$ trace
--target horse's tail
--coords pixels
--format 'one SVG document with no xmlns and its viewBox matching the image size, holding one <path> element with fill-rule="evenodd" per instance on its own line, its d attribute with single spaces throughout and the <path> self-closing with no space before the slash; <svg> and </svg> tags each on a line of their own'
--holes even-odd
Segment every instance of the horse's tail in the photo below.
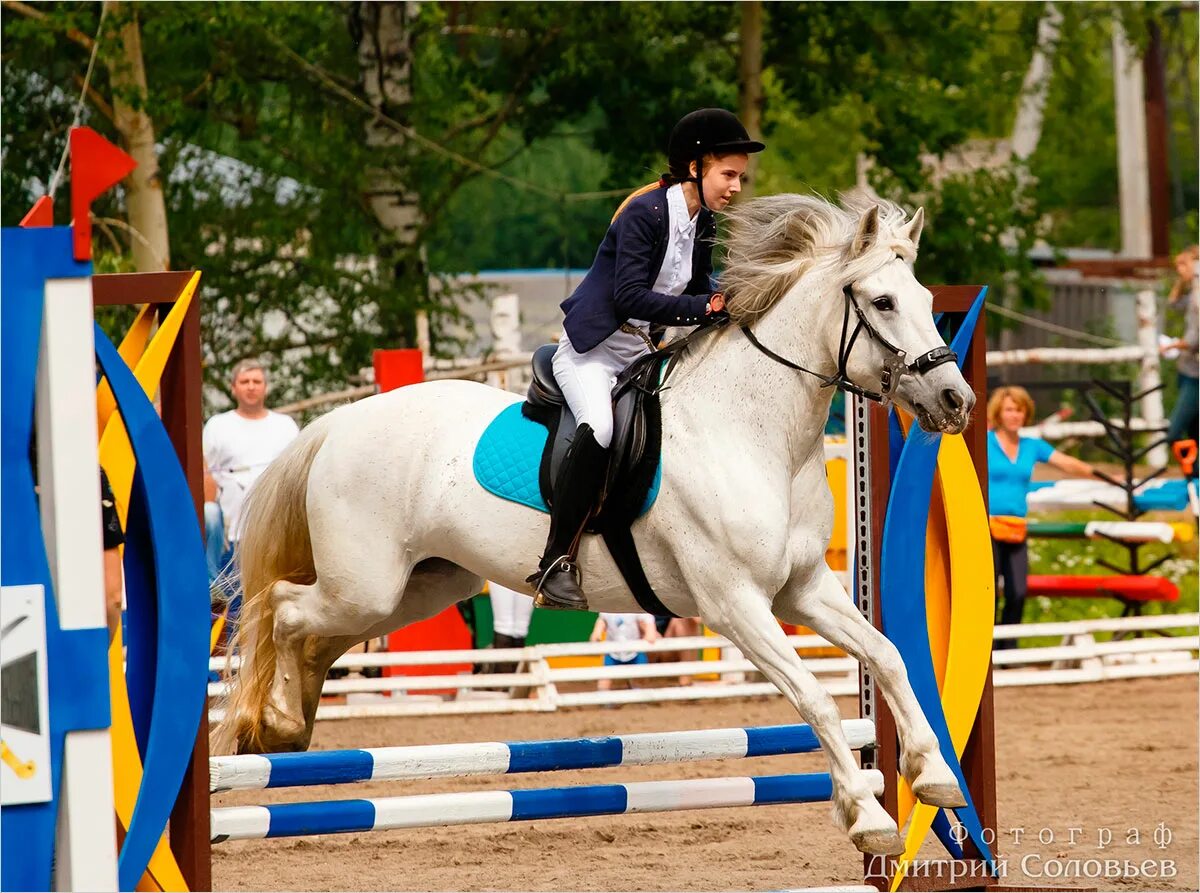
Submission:
<svg viewBox="0 0 1200 893">
<path fill-rule="evenodd" d="M 212 753 L 262 752 L 262 717 L 275 676 L 274 609 L 270 595 L 275 584 L 283 580 L 311 585 L 316 579 L 306 508 L 307 488 L 310 468 L 330 429 L 325 417 L 311 424 L 274 460 L 252 486 L 243 505 L 241 522 L 242 536 L 237 548 L 243 599 L 234 640 L 241 663 L 238 673 L 225 672 L 230 686 L 220 705 L 225 712 L 211 739 Z"/>
</svg>

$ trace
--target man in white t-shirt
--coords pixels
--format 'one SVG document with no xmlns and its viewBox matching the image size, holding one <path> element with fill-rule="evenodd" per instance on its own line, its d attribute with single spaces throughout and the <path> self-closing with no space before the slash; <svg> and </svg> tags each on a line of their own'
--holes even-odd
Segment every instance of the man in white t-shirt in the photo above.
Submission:
<svg viewBox="0 0 1200 893">
<path fill-rule="evenodd" d="M 266 370 L 257 359 L 245 359 L 236 364 L 231 374 L 231 392 L 237 408 L 209 418 L 203 429 L 203 452 L 208 474 L 217 487 L 217 499 L 223 518 L 225 536 L 229 543 L 225 564 L 241 537 L 241 511 L 245 497 L 251 486 L 267 467 L 300 432 L 296 422 L 288 416 L 266 409 L 265 402 L 269 389 Z"/>
</svg>

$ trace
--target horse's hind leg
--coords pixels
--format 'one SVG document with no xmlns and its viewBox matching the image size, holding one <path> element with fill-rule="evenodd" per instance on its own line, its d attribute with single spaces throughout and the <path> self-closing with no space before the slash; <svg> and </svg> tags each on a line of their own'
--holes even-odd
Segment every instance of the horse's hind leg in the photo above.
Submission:
<svg viewBox="0 0 1200 893">
<path fill-rule="evenodd" d="M 709 625 L 732 641 L 789 700 L 814 730 L 830 763 L 834 818 L 861 852 L 876 854 L 894 854 L 904 851 L 896 824 L 877 801 L 852 752 L 842 730 L 840 713 L 833 699 L 801 661 L 772 614 L 768 600 L 751 586 L 742 582 L 724 590 L 727 600 L 704 613 L 704 618 Z"/>
<path fill-rule="evenodd" d="M 805 585 L 794 576 L 775 598 L 774 613 L 783 621 L 806 626 L 854 657 L 872 673 L 895 719 L 901 749 L 899 770 L 921 802 L 942 807 L 960 807 L 966 803 L 956 777 L 942 756 L 938 741 L 908 682 L 906 669 L 894 645 L 862 616 L 832 571 L 823 562 Z"/>
<path fill-rule="evenodd" d="M 310 737 L 315 704 L 312 686 L 318 695 L 324 674 L 320 669 L 320 643 L 310 643 L 310 636 L 321 640 L 366 638 L 372 628 L 388 620 L 396 611 L 411 569 L 396 562 L 363 559 L 354 567 L 339 559 L 337 569 L 319 566 L 318 581 L 309 585 L 280 581 L 270 591 L 274 616 L 275 671 L 271 691 L 263 710 L 261 744 L 267 751 L 302 749 Z M 305 687 L 309 687 L 309 710 L 305 710 Z"/>
<path fill-rule="evenodd" d="M 294 749 L 305 750 L 309 744 L 325 678 L 331 665 L 354 644 L 437 614 L 446 607 L 479 592 L 483 581 L 476 575 L 447 561 L 431 558 L 417 564 L 408 577 L 402 593 L 391 600 L 392 610 L 384 616 L 382 608 L 367 614 L 377 619 L 373 624 L 353 634 L 329 637 L 309 634 L 300 639 L 298 652 L 290 651 L 296 661 L 288 666 L 298 666 L 300 705 L 299 722 L 291 718 L 290 705 L 275 709 L 274 719 L 277 737 Z M 278 691 L 281 707 L 293 689 L 285 683 Z M 275 683 L 281 683 L 286 675 L 279 664 Z M 278 654 L 284 653 L 277 644 Z"/>
<path fill-rule="evenodd" d="M 304 644 L 304 655 L 301 670 L 301 699 L 304 723 L 303 736 L 294 742 L 294 750 L 307 750 L 313 733 L 315 717 L 326 677 L 333 663 L 351 647 L 364 639 L 361 635 L 328 638 L 307 637 Z"/>
</svg>

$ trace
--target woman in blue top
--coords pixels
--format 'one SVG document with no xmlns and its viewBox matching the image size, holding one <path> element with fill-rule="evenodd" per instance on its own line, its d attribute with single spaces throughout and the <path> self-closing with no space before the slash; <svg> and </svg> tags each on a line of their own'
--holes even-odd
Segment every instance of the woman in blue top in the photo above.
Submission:
<svg viewBox="0 0 1200 893">
<path fill-rule="evenodd" d="M 710 287 L 711 253 L 715 230 L 713 212 L 722 210 L 739 191 L 750 153 L 762 151 L 765 144 L 751 139 L 735 115 L 723 109 L 701 109 L 684 116 L 673 129 L 668 146 L 669 174 L 635 194 L 619 209 L 584 280 L 562 305 L 565 315 L 563 333 L 553 361 L 554 375 L 579 426 L 555 484 L 549 538 L 537 570 L 527 580 L 537 588 L 535 603 L 540 607 L 586 610 L 587 602 L 580 585 L 576 556 L 582 532 L 595 507 L 605 474 L 613 429 L 611 391 L 617 376 L 632 362 L 654 349 L 649 326 L 691 326 L 724 309 L 724 298 Z"/>
<path fill-rule="evenodd" d="M 989 512 L 991 519 L 994 558 L 997 577 L 1003 579 L 1004 601 L 1000 624 L 1016 624 L 1021 622 L 1027 589 L 1028 557 L 1024 522 L 1027 515 L 1027 499 L 1034 466 L 1042 461 L 1070 475 L 1084 477 L 1093 476 L 1095 472 L 1090 464 L 1062 453 L 1042 438 L 1020 436 L 1020 430 L 1034 417 L 1034 402 L 1026 389 L 1016 386 L 1005 386 L 996 390 L 990 398 L 987 409 L 989 428 L 988 438 Z M 996 648 L 1012 647 L 1016 640 L 1000 640 Z"/>
</svg>

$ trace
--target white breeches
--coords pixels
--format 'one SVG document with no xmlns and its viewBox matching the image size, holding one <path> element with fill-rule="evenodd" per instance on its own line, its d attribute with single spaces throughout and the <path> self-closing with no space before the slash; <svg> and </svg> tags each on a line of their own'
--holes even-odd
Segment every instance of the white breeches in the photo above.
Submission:
<svg viewBox="0 0 1200 893">
<path fill-rule="evenodd" d="M 611 393 L 618 375 L 635 357 L 616 356 L 602 344 L 584 354 L 577 353 L 564 335 L 553 358 L 553 372 L 577 423 L 591 425 L 596 443 L 605 448 L 610 446 L 613 434 L 613 421 Z"/>
<path fill-rule="evenodd" d="M 532 597 L 497 584 L 489 580 L 488 587 L 493 615 L 493 628 L 495 633 L 523 639 L 527 634 L 534 605 Z"/>
</svg>

